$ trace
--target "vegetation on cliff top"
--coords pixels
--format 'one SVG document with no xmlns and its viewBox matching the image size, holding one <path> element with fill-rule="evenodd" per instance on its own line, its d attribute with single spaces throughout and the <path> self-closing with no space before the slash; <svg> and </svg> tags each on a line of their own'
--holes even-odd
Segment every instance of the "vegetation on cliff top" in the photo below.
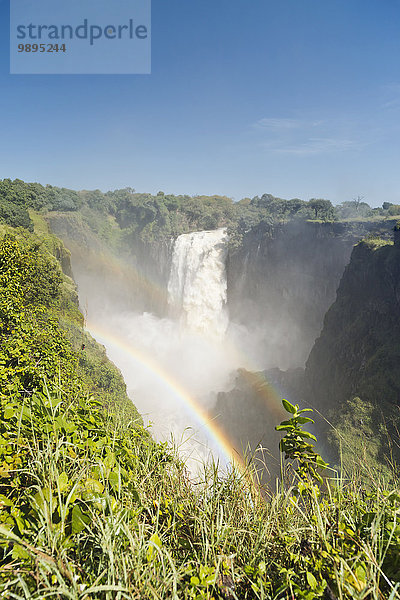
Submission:
<svg viewBox="0 0 400 600">
<path fill-rule="evenodd" d="M 33 223 L 28 211 L 47 212 L 79 213 L 84 222 L 102 239 L 110 244 L 129 246 L 134 241 L 150 243 L 193 231 L 228 227 L 231 235 L 231 244 L 240 244 L 243 235 L 254 227 L 295 220 L 325 222 L 342 221 L 350 223 L 391 219 L 400 214 L 400 206 L 385 201 L 381 208 L 371 208 L 361 197 L 335 206 L 327 199 L 314 199 L 304 201 L 297 198 L 286 200 L 267 194 L 234 202 L 226 196 L 195 196 L 167 194 L 160 192 L 156 195 L 137 193 L 132 187 L 103 193 L 99 190 L 87 191 L 77 191 L 18 180 L 3 179 L 0 183 L 0 221 L 13 226 L 23 226 L 33 231 Z"/>
</svg>

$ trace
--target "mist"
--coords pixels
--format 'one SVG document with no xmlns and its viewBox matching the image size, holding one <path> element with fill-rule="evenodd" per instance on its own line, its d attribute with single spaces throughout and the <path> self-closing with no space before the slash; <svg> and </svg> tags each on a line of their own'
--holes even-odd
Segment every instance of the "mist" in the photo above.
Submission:
<svg viewBox="0 0 400 600">
<path fill-rule="evenodd" d="M 121 369 L 129 396 L 141 414 L 153 437 L 159 441 L 174 440 L 191 469 L 211 455 L 225 465 L 231 458 L 219 438 L 219 431 L 228 438 L 232 453 L 241 455 L 249 445 L 253 451 L 260 443 L 273 452 L 278 448 L 274 428 L 280 421 L 279 398 L 286 397 L 299 402 L 297 381 L 311 347 L 321 328 L 323 316 L 332 301 L 351 246 L 329 232 L 295 224 L 279 230 L 273 238 L 260 228 L 246 237 L 237 252 L 231 250 L 225 229 L 182 234 L 170 243 L 143 244 L 133 238 L 128 254 L 117 257 L 109 251 L 88 231 L 60 231 L 72 253 L 72 267 L 88 329 L 105 347 L 109 358 Z M 251 373 L 260 372 L 255 381 L 240 374 L 243 369 Z M 259 386 L 269 381 L 271 390 L 260 393 Z M 297 371 L 292 374 L 282 373 L 288 369 Z"/>
<path fill-rule="evenodd" d="M 261 346 L 244 326 L 229 322 L 227 303 L 227 283 L 226 264 L 228 240 L 224 229 L 199 232 L 179 236 L 174 246 L 168 280 L 166 316 L 157 315 L 147 311 L 126 308 L 127 302 L 116 301 L 121 295 L 115 284 L 95 278 L 95 271 L 83 270 L 84 260 L 74 266 L 81 304 L 85 307 L 86 326 L 95 338 L 105 346 L 109 357 L 120 369 L 126 382 L 128 394 L 140 412 L 153 437 L 160 441 L 173 440 L 192 471 L 211 455 L 225 466 L 229 458 L 213 435 L 203 417 L 212 411 L 216 403 L 218 393 L 229 390 L 234 386 L 237 368 L 261 369 L 264 361 L 259 353 Z M 219 426 L 218 415 L 210 418 Z"/>
</svg>

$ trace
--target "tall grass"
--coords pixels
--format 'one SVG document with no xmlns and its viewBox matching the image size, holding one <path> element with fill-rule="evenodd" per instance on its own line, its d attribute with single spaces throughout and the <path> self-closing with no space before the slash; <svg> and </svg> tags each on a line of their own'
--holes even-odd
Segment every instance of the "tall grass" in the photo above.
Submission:
<svg viewBox="0 0 400 600">
<path fill-rule="evenodd" d="M 195 483 L 174 448 L 156 444 L 143 432 L 128 424 L 116 426 L 113 418 L 104 416 L 88 401 L 87 412 L 81 411 L 82 418 L 95 420 L 90 430 L 82 426 L 70 433 L 60 423 L 60 409 L 50 394 L 42 402 L 49 407 L 48 426 L 39 432 L 34 423 L 15 418 L 23 461 L 1 478 L 0 550 L 3 554 L 1 561 L 0 592 L 3 599 L 38 599 L 51 598 L 76 600 L 163 599 L 282 599 L 305 598 L 393 600 L 400 598 L 400 492 L 398 482 L 389 489 L 387 484 L 355 478 L 333 478 L 300 494 L 297 477 L 283 478 L 274 491 L 256 484 L 251 463 L 245 472 L 231 469 L 223 473 L 210 460 Z M 23 483 L 11 506 L 7 503 L 12 494 L 14 475 Z M 76 409 L 72 407 L 63 416 L 72 424 L 76 416 Z"/>
</svg>

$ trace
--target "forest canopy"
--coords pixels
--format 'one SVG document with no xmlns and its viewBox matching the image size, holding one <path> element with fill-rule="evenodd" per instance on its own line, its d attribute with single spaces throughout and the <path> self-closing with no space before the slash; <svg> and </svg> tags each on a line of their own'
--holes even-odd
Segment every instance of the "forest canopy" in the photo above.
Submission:
<svg viewBox="0 0 400 600">
<path fill-rule="evenodd" d="M 389 217 L 400 214 L 400 205 L 385 201 L 380 208 L 371 208 L 361 196 L 334 206 L 329 199 L 313 198 L 307 201 L 296 198 L 287 200 L 268 194 L 243 199 L 237 202 L 226 196 L 182 195 L 166 194 L 161 191 L 156 194 L 140 193 L 129 187 L 104 193 L 97 189 L 79 191 L 36 183 L 26 183 L 19 179 L 0 179 L 0 222 L 16 227 L 20 226 L 33 231 L 29 210 L 44 212 L 80 212 L 93 227 L 99 218 L 110 217 L 124 232 L 126 238 L 137 237 L 144 242 L 151 242 L 157 239 L 165 239 L 196 230 L 209 230 L 226 226 L 234 233 L 243 233 L 260 224 L 272 224 L 294 220 L 327 222 L 372 219 L 376 217 Z"/>
</svg>

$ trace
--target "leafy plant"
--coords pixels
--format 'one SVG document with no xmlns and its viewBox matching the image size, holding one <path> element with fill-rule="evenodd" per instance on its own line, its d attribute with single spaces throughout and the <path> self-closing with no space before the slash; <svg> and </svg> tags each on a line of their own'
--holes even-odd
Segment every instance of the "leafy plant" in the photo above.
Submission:
<svg viewBox="0 0 400 600">
<path fill-rule="evenodd" d="M 307 412 L 312 412 L 312 409 L 306 408 L 300 410 L 298 404 L 294 405 L 283 398 L 282 403 L 284 408 L 291 416 L 290 420 L 285 420 L 275 428 L 278 431 L 286 431 L 286 435 L 281 440 L 279 445 L 281 452 L 285 454 L 285 459 L 291 459 L 297 463 L 296 471 L 301 480 L 323 482 L 322 478 L 317 469 L 325 469 L 329 466 L 315 450 L 313 444 L 307 440 L 312 440 L 316 441 L 316 437 L 309 432 L 303 430 L 303 425 L 309 423 L 314 423 L 313 419 L 301 415 Z"/>
</svg>

